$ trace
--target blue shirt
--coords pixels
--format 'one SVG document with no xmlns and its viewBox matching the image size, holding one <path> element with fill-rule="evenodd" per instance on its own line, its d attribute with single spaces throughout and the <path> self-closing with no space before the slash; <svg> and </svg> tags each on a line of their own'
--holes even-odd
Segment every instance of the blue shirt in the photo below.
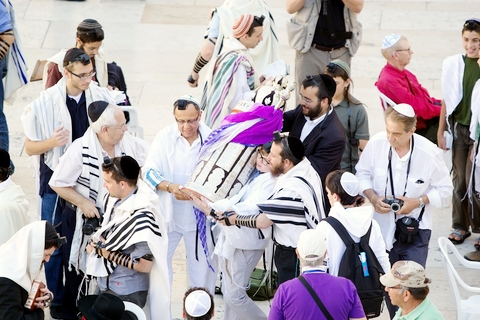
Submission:
<svg viewBox="0 0 480 320">
<path fill-rule="evenodd" d="M 13 28 L 11 24 L 11 18 L 9 13 L 6 8 L 5 3 L 2 1 L 1 0 L 0 7 L 0 33 L 2 33 L 12 29 Z"/>
</svg>

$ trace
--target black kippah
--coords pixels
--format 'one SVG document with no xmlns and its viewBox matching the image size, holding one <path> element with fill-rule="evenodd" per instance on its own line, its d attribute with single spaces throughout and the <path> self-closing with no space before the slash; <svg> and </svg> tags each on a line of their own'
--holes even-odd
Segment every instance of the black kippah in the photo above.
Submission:
<svg viewBox="0 0 480 320">
<path fill-rule="evenodd" d="M 326 74 L 320 74 L 320 77 L 324 84 L 328 92 L 327 93 L 331 99 L 335 95 L 336 89 L 336 83 L 332 77 L 330 75 Z"/>
<path fill-rule="evenodd" d="M 287 138 L 288 142 L 288 145 L 291 152 L 296 159 L 300 161 L 304 158 L 305 153 L 304 146 L 301 140 L 297 138 L 292 136 L 288 136 Z"/>
<path fill-rule="evenodd" d="M 92 122 L 92 123 L 96 121 L 97 121 L 109 104 L 108 102 L 102 101 L 93 101 L 88 107 L 88 115 Z"/>
<path fill-rule="evenodd" d="M 122 156 L 120 160 L 120 164 L 123 175 L 128 179 L 133 180 L 139 179 L 138 178 L 140 170 L 140 167 L 135 159 L 130 156 Z"/>
<path fill-rule="evenodd" d="M 50 240 L 57 239 L 58 237 L 58 235 L 53 225 L 48 222 L 46 222 L 45 236 L 45 240 Z"/>
<path fill-rule="evenodd" d="M 0 167 L 3 168 L 9 168 L 10 166 L 10 157 L 9 153 L 5 150 L 1 148 L 0 149 Z"/>
<path fill-rule="evenodd" d="M 90 59 L 88 55 L 81 49 L 77 48 L 70 48 L 66 53 L 63 60 L 63 67 L 67 66 L 72 62 L 76 61 L 80 61 L 83 65 L 86 65 L 90 63 Z M 79 58 L 79 57 L 83 55 L 85 55 L 83 57 Z"/>
</svg>

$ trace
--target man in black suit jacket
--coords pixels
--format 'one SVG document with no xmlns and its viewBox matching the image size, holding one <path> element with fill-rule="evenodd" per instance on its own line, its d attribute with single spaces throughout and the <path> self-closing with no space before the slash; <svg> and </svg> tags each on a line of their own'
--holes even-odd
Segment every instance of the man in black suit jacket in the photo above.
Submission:
<svg viewBox="0 0 480 320">
<path fill-rule="evenodd" d="M 283 120 L 283 132 L 289 132 L 289 135 L 299 138 L 303 142 L 305 149 L 305 155 L 309 160 L 319 175 L 323 186 L 327 175 L 332 171 L 340 169 L 341 159 L 345 148 L 346 138 L 345 132 L 343 127 L 331 104 L 332 98 L 336 90 L 336 84 L 331 76 L 324 74 L 312 76 L 307 76 L 303 82 L 299 93 L 300 99 L 300 104 L 293 110 L 284 113 Z M 328 214 L 330 208 L 329 201 L 323 201 L 325 208 L 325 213 Z M 324 186 L 324 199 L 327 199 Z"/>
</svg>

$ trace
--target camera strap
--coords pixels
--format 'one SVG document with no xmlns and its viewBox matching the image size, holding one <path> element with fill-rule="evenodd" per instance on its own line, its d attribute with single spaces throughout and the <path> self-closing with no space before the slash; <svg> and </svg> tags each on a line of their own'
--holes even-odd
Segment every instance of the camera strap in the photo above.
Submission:
<svg viewBox="0 0 480 320">
<path fill-rule="evenodd" d="M 389 179 L 390 180 L 390 184 L 392 195 L 395 199 L 396 198 L 395 194 L 393 181 L 392 164 L 392 147 L 390 146 L 388 158 L 388 164 L 389 178 L 387 175 L 387 183 Z M 406 194 L 406 190 L 408 182 L 409 172 L 410 174 L 411 161 L 413 153 L 414 145 L 414 137 L 412 134 L 411 141 L 412 139 L 410 154 L 407 166 L 406 177 L 403 196 L 407 195 Z M 387 184 L 386 182 L 385 191 L 385 199 L 387 195 Z"/>
</svg>

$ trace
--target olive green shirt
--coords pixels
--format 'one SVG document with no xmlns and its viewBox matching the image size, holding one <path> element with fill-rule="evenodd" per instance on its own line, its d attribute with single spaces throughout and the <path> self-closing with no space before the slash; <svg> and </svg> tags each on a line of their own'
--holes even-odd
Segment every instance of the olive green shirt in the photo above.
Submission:
<svg viewBox="0 0 480 320">
<path fill-rule="evenodd" d="M 473 89 L 477 80 L 480 79 L 480 68 L 477 62 L 478 58 L 473 58 L 465 57 L 465 63 L 463 80 L 462 85 L 463 91 L 463 95 L 462 99 L 459 104 L 455 109 L 453 115 L 454 121 L 466 126 L 470 125 L 472 113 L 471 110 L 471 101 Z"/>
</svg>

